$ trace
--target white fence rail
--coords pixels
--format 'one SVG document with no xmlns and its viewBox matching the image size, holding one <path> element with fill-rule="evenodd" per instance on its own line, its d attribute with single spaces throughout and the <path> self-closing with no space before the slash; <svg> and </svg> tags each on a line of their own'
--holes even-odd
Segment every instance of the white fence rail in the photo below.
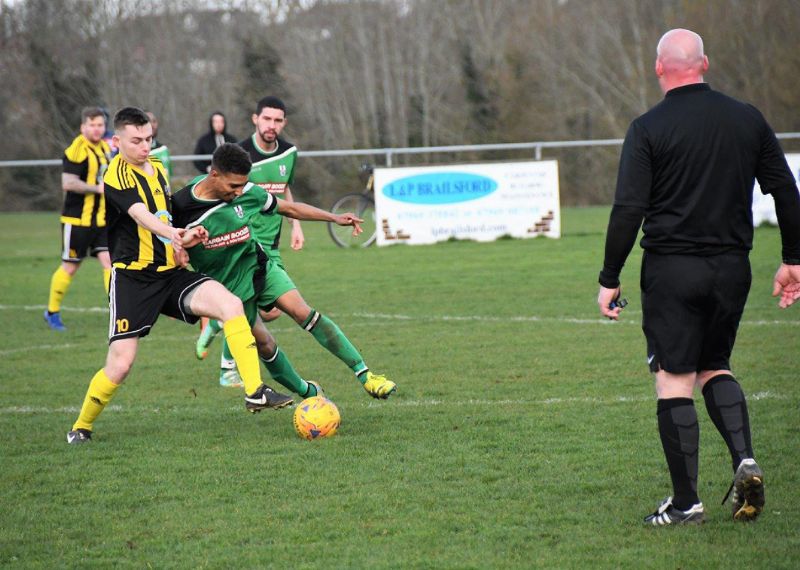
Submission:
<svg viewBox="0 0 800 570">
<path fill-rule="evenodd" d="M 439 146 L 423 147 L 356 149 L 322 150 L 300 151 L 298 155 L 308 157 L 367 156 L 384 156 L 386 166 L 393 166 L 393 156 L 400 155 L 435 153 L 454 153 L 484 151 L 523 150 L 533 150 L 535 160 L 541 160 L 543 149 L 557 149 L 581 147 L 612 146 L 620 146 L 624 139 L 595 139 L 593 140 L 554 141 L 538 141 L 534 142 Z M 38 160 L 12 160 L 0 161 L 0 168 L 9 167 L 57 166 L 62 164 L 61 159 L 42 159 Z M 170 158 L 174 162 L 185 162 L 197 160 L 210 160 L 212 155 L 175 155 Z M 800 139 L 800 132 L 786 132 L 776 134 L 778 139 Z"/>
</svg>

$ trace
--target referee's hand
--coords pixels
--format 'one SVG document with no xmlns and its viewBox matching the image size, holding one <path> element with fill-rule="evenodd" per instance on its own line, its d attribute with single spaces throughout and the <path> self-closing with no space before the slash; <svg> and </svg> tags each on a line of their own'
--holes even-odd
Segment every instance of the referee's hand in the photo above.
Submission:
<svg viewBox="0 0 800 570">
<path fill-rule="evenodd" d="M 611 289 L 600 286 L 597 301 L 600 311 L 603 316 L 612 320 L 618 320 L 622 307 L 618 306 L 613 309 L 609 308 L 612 302 L 620 296 L 620 289 L 619 287 Z"/>
<path fill-rule="evenodd" d="M 787 308 L 800 298 L 800 265 L 793 265 L 781 264 L 775 275 L 772 297 L 780 295 L 779 304 L 779 308 Z"/>
</svg>

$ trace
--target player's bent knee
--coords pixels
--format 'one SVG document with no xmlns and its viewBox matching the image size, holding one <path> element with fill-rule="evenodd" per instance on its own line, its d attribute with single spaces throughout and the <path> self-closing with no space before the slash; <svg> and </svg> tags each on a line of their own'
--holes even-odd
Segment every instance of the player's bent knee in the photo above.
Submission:
<svg viewBox="0 0 800 570">
<path fill-rule="evenodd" d="M 292 317 L 292 318 L 298 325 L 303 326 L 303 325 L 311 315 L 313 311 L 309 306 L 304 303 L 299 306 L 293 306 L 289 311 L 283 310 L 288 314 Z"/>
<path fill-rule="evenodd" d="M 76 274 L 80 266 L 80 263 L 72 262 L 62 262 L 62 267 L 66 273 L 72 276 Z"/>
<path fill-rule="evenodd" d="M 227 293 L 224 297 L 220 298 L 220 309 L 222 320 L 226 321 L 230 319 L 244 315 L 244 308 L 241 300 L 231 293 L 226 291 Z"/>
<path fill-rule="evenodd" d="M 277 299 L 276 308 L 290 316 L 297 324 L 302 325 L 305 320 L 311 315 L 312 310 L 300 295 L 296 288 L 282 295 Z"/>
<path fill-rule="evenodd" d="M 242 301 L 217 281 L 210 280 L 202 283 L 187 297 L 190 312 L 197 316 L 207 316 L 224 322 L 233 318 L 244 315 L 244 311 Z"/>
<path fill-rule="evenodd" d="M 109 379 L 115 384 L 121 384 L 130 372 L 136 357 L 138 346 L 138 337 L 115 340 L 111 342 L 104 367 L 105 372 Z"/>
<path fill-rule="evenodd" d="M 265 322 L 271 322 L 279 318 L 283 313 L 281 310 L 276 307 L 274 307 L 268 311 L 259 310 L 260 318 Z"/>
<path fill-rule="evenodd" d="M 107 377 L 115 384 L 122 384 L 131 371 L 134 362 L 133 358 L 128 358 L 123 356 L 113 358 L 109 358 L 104 368 Z"/>
</svg>

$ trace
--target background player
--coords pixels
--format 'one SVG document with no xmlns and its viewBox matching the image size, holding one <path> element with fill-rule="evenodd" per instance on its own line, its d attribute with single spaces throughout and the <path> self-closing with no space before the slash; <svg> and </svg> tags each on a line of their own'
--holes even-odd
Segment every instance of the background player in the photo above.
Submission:
<svg viewBox="0 0 800 570">
<path fill-rule="evenodd" d="M 147 115 L 138 108 L 125 107 L 114 118 L 115 141 L 120 153 L 112 160 L 104 179 L 108 210 L 109 241 L 113 267 L 109 299 L 110 315 L 109 346 L 105 365 L 92 378 L 78 418 L 67 436 L 68 444 L 90 441 L 94 422 L 129 373 L 137 354 L 139 338 L 147 335 L 161 313 L 194 324 L 201 315 L 223 320 L 225 334 L 242 375 L 246 393 L 245 404 L 247 410 L 257 412 L 265 408 L 287 405 L 285 398 L 274 399 L 275 393 L 262 383 L 256 344 L 239 299 L 210 277 L 179 267 L 184 246 L 192 246 L 208 236 L 200 227 L 189 231 L 171 226 L 171 198 L 164 168 L 158 159 L 149 155 L 152 131 Z"/>
<path fill-rule="evenodd" d="M 252 162 L 249 180 L 275 196 L 289 202 L 294 200 L 290 186 L 293 180 L 297 156 L 297 148 L 280 136 L 287 123 L 285 103 L 275 96 L 266 96 L 259 101 L 251 118 L 255 128 L 253 135 L 239 143 L 249 155 Z M 253 220 L 253 231 L 269 257 L 281 268 L 285 270 L 279 247 L 283 216 L 264 216 Z M 220 385 L 225 386 L 240 386 L 241 382 L 233 360 L 224 342 L 220 364 Z M 220 329 L 219 323 L 209 322 L 204 327 L 196 344 L 196 354 L 201 360 L 207 356 L 208 346 Z M 304 246 L 304 237 L 299 220 L 292 219 L 291 248 L 299 251 Z M 276 307 L 266 307 L 260 312 L 265 323 L 280 317 L 281 311 Z"/>
<path fill-rule="evenodd" d="M 209 243 L 190 249 L 192 265 L 212 275 L 239 295 L 254 314 L 257 307 L 275 305 L 289 315 L 325 348 L 349 367 L 370 395 L 376 398 L 388 398 L 397 387 L 384 376 L 372 373 L 355 347 L 334 322 L 308 306 L 283 268 L 266 256 L 252 229 L 259 217 L 281 215 L 308 220 L 332 221 L 341 225 L 353 225 L 360 233 L 359 220 L 351 214 L 341 216 L 304 204 L 277 199 L 259 186 L 247 182 L 251 163 L 248 154 L 236 145 L 224 144 L 215 151 L 209 176 L 201 178 L 176 196 L 177 221 L 189 228 L 202 224 L 209 232 Z M 267 285 L 261 292 L 256 284 L 265 280 Z M 284 384 L 297 393 L 304 395 L 294 386 Z"/>
<path fill-rule="evenodd" d="M 196 143 L 193 154 L 198 155 L 211 155 L 218 147 L 226 142 L 236 142 L 236 137 L 227 132 L 227 121 L 225 115 L 220 111 L 215 111 L 210 115 L 208 126 L 208 131 L 198 138 Z M 207 160 L 195 160 L 193 163 L 195 167 L 200 173 L 205 174 L 209 173 L 211 163 Z"/>
<path fill-rule="evenodd" d="M 145 112 L 149 119 L 152 127 L 153 137 L 151 148 L 151 154 L 160 160 L 164 166 L 168 176 L 167 181 L 171 179 L 173 173 L 170 152 L 169 148 L 158 140 L 159 122 L 156 116 L 152 111 L 146 110 Z"/>
<path fill-rule="evenodd" d="M 52 275 L 47 309 L 44 314 L 44 318 L 51 330 L 64 331 L 65 327 L 60 315 L 61 304 L 82 261 L 88 253 L 98 258 L 103 270 L 103 282 L 107 294 L 111 270 L 106 225 L 102 178 L 109 161 L 110 147 L 103 139 L 106 127 L 105 113 L 98 107 L 87 107 L 82 110 L 80 133 L 65 150 L 62 169 L 62 188 L 65 194 L 60 221 L 62 230 L 62 263 Z"/>
</svg>

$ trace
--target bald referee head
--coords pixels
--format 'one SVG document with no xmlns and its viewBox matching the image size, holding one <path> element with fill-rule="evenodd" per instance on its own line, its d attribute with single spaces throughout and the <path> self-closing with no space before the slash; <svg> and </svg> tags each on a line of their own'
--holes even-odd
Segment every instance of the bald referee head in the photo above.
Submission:
<svg viewBox="0 0 800 570">
<path fill-rule="evenodd" d="M 709 63 L 704 51 L 702 38 L 694 32 L 684 29 L 673 29 L 664 34 L 658 43 L 655 69 L 661 88 L 664 93 L 675 87 L 685 84 L 702 82 L 703 75 L 708 71 Z"/>
</svg>

